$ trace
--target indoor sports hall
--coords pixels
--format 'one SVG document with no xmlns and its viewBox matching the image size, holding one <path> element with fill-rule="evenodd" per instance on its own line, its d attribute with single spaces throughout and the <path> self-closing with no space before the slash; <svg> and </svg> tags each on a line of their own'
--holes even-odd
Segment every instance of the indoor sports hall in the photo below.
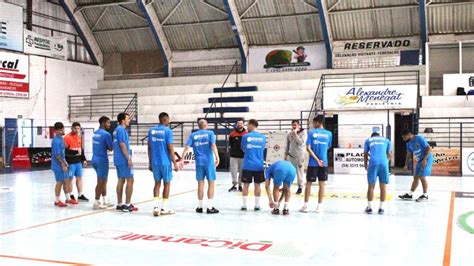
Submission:
<svg viewBox="0 0 474 266">
<path fill-rule="evenodd" d="M 15 0 L 0 0 L 0 265 L 381 265 L 474 266 L 474 48 L 474 1 L 464 0 Z"/>
</svg>

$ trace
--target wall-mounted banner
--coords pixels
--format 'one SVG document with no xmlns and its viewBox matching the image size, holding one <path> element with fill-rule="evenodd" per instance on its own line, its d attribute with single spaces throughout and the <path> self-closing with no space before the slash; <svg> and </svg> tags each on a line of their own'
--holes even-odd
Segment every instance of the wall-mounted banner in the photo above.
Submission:
<svg viewBox="0 0 474 266">
<path fill-rule="evenodd" d="M 33 54 L 50 57 L 63 60 L 67 60 L 67 37 L 49 37 L 38 34 L 38 33 L 26 30 L 24 32 L 24 53 Z"/>
<path fill-rule="evenodd" d="M 334 148 L 334 174 L 366 174 L 366 171 L 364 167 L 364 150 L 360 148 L 347 149 L 339 148 Z"/>
<path fill-rule="evenodd" d="M 419 38 L 410 37 L 410 38 L 385 39 L 365 40 L 341 41 L 335 41 L 333 44 L 333 55 L 335 59 L 352 57 L 350 58 L 359 57 L 381 57 L 393 55 L 399 55 L 400 51 L 411 50 L 419 50 L 420 46 L 419 42 Z"/>
<path fill-rule="evenodd" d="M 327 110 L 343 110 L 366 109 L 415 109 L 417 106 L 417 85 L 392 85 L 390 86 L 374 86 L 352 87 L 324 87 L 324 108 Z"/>
<path fill-rule="evenodd" d="M 465 176 L 474 176 L 474 148 L 463 148 L 462 153 L 462 175 Z"/>
<path fill-rule="evenodd" d="M 29 56 L 21 54 L 2 52 L 0 52 L 0 97 L 12 97 L 29 98 Z"/>
<path fill-rule="evenodd" d="M 326 69 L 326 51 L 324 43 L 318 44 L 297 45 L 291 46 L 267 47 L 251 47 L 249 50 L 249 72 L 252 73 L 281 72 L 303 71 L 321 69 Z"/>
<path fill-rule="evenodd" d="M 279 160 L 283 160 L 284 158 L 286 144 L 287 134 L 289 134 L 285 131 L 270 131 L 267 135 L 268 139 L 267 142 L 267 146 L 266 163 L 271 164 Z"/>
<path fill-rule="evenodd" d="M 432 176 L 461 176 L 461 167 L 460 148 L 446 148 L 436 147 L 432 149 L 432 153 L 434 157 L 434 160 L 432 168 Z"/>
<path fill-rule="evenodd" d="M 11 4 L 4 2 L 0 2 L 0 49 L 4 49 L 18 51 L 23 51 L 23 8 L 20 6 Z"/>
</svg>

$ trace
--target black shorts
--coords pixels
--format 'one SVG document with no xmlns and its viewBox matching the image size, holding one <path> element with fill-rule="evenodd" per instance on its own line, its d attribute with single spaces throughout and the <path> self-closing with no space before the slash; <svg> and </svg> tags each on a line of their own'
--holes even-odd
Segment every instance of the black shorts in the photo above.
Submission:
<svg viewBox="0 0 474 266">
<path fill-rule="evenodd" d="M 327 181 L 328 179 L 328 167 L 313 167 L 309 166 L 307 170 L 306 182 L 310 182 L 323 181 Z"/>
<path fill-rule="evenodd" d="M 242 173 L 242 182 L 245 183 L 253 183 L 251 182 L 258 183 L 262 183 L 265 181 L 264 172 L 265 171 L 255 171 L 243 170 Z"/>
</svg>

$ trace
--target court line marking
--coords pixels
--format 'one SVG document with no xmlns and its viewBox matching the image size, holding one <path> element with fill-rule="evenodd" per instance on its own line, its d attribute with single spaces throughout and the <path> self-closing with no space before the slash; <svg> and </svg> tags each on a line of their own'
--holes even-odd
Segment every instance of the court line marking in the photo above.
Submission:
<svg viewBox="0 0 474 266">
<path fill-rule="evenodd" d="M 113 211 L 117 211 L 114 209 L 104 209 L 106 210 L 102 210 L 84 214 L 70 217 L 50 222 L 40 224 L 18 229 L 13 230 L 0 233 L 0 236 L 3 236 L 9 234 L 27 230 L 45 226 L 62 222 L 80 218 L 89 216 L 106 212 Z M 193 192 L 194 192 L 198 189 L 192 189 L 194 190 L 190 190 L 170 195 L 170 199 L 172 197 L 181 195 Z M 152 199 L 149 200 L 141 201 L 142 202 L 132 203 L 136 205 L 151 202 L 154 200 Z"/>
<path fill-rule="evenodd" d="M 41 259 L 26 257 L 16 256 L 4 255 L 0 255 L 0 258 L 15 259 L 26 260 L 31 261 L 42 262 L 60 264 L 73 265 L 84 266 L 93 265 L 91 264 L 87 264 L 72 262 L 61 261 L 53 260 Z"/>
<path fill-rule="evenodd" d="M 454 210 L 455 192 L 451 192 L 451 196 L 450 203 L 448 219 L 447 231 L 446 236 L 444 253 L 443 262 L 443 266 L 450 266 L 451 262 L 451 258 L 452 238 L 453 222 Z"/>
</svg>

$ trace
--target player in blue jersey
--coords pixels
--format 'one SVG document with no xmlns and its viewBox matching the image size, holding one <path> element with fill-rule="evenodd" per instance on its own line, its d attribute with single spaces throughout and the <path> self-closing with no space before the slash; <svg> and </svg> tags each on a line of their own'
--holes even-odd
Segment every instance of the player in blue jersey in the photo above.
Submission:
<svg viewBox="0 0 474 266">
<path fill-rule="evenodd" d="M 432 166 L 433 162 L 433 157 L 430 146 L 427 141 L 423 136 L 419 135 L 415 135 L 411 132 L 406 130 L 402 132 L 403 139 L 406 143 L 407 151 L 406 161 L 404 169 L 407 171 L 408 169 L 408 163 L 414 156 L 416 160 L 416 165 L 414 175 L 414 179 L 410 190 L 408 193 L 398 196 L 404 200 L 412 200 L 414 192 L 418 186 L 420 179 L 422 184 L 423 190 L 423 194 L 415 201 L 419 202 L 423 202 L 428 200 L 428 186 L 427 177 L 431 175 Z"/>
<path fill-rule="evenodd" d="M 117 210 L 127 212 L 137 211 L 138 209 L 131 204 L 131 199 L 133 191 L 133 185 L 134 181 L 133 174 L 133 164 L 131 156 L 128 133 L 126 129 L 131 121 L 130 115 L 121 112 L 117 117 L 118 125 L 113 133 L 114 141 L 113 139 L 114 162 L 117 172 L 118 177 L 117 188 Z M 123 204 L 123 188 L 126 182 L 126 197 L 125 204 Z"/>
<path fill-rule="evenodd" d="M 309 162 L 307 172 L 307 183 L 305 189 L 305 200 L 304 205 L 300 210 L 300 212 L 307 213 L 307 206 L 311 192 L 312 183 L 318 181 L 319 186 L 318 201 L 316 212 L 322 212 L 322 204 L 324 196 L 325 183 L 328 179 L 328 151 L 332 145 L 332 133 L 324 128 L 323 123 L 324 122 L 323 117 L 318 116 L 313 119 L 313 125 L 314 129 L 309 132 L 306 144 L 307 144 L 307 150 L 309 154 Z"/>
<path fill-rule="evenodd" d="M 151 128 L 148 132 L 148 150 L 149 168 L 153 173 L 155 183 L 153 191 L 154 199 L 154 205 L 153 214 L 154 216 L 175 214 L 175 212 L 169 209 L 168 208 L 168 200 L 170 192 L 170 183 L 173 177 L 172 170 L 178 171 L 178 165 L 175 158 L 175 153 L 173 145 L 173 131 L 169 128 L 170 120 L 169 115 L 163 112 L 159 114 L 159 124 Z M 160 189 L 163 181 L 162 206 L 159 206 Z"/>
<path fill-rule="evenodd" d="M 384 204 L 386 196 L 386 185 L 389 184 L 389 162 L 391 158 L 391 144 L 389 140 L 378 133 L 378 128 L 376 128 L 370 138 L 365 141 L 364 148 L 364 166 L 367 171 L 368 185 L 367 197 L 368 199 L 368 205 L 365 211 L 368 214 L 372 214 L 372 203 L 374 196 L 374 189 L 378 176 L 380 189 L 380 206 L 378 212 L 380 214 L 384 214 Z"/>
<path fill-rule="evenodd" d="M 54 125 L 55 132 L 56 134 L 52 141 L 51 150 L 52 150 L 51 163 L 51 169 L 55 176 L 56 181 L 55 190 L 55 201 L 54 205 L 58 207 L 67 207 L 67 204 L 62 202 L 60 199 L 60 193 L 64 187 L 66 195 L 66 188 L 65 183 L 68 172 L 68 165 L 65 158 L 65 146 L 63 138 L 65 131 L 63 123 L 57 121 Z M 66 197 L 66 201 L 71 199 Z"/>
<path fill-rule="evenodd" d="M 207 214 L 215 214 L 220 212 L 213 206 L 213 201 L 216 176 L 216 168 L 219 164 L 219 156 L 216 144 L 216 138 L 213 131 L 208 130 L 208 122 L 203 119 L 198 121 L 199 130 L 191 134 L 186 142 L 186 146 L 182 155 L 183 159 L 191 147 L 192 148 L 195 156 L 196 170 L 196 178 L 198 182 L 198 206 L 196 209 L 197 214 L 203 212 L 202 202 L 204 195 L 204 181 L 207 177 L 208 183 L 208 189 L 207 193 L 208 199 Z"/>
<path fill-rule="evenodd" d="M 108 207 L 112 207 L 114 205 L 108 200 L 107 193 L 107 183 L 109 170 L 109 166 L 108 151 L 113 151 L 113 146 L 112 137 L 109 131 L 111 126 L 111 122 L 109 118 L 103 115 L 99 120 L 100 125 L 99 129 L 95 131 L 92 138 L 93 146 L 93 150 L 92 165 L 97 175 L 97 184 L 95 190 L 95 201 L 93 205 L 93 210 L 104 209 Z M 101 195 L 103 200 L 103 204 L 100 204 L 100 199 Z"/>
<path fill-rule="evenodd" d="M 250 119 L 247 126 L 249 133 L 242 137 L 241 147 L 244 152 L 243 168 L 242 175 L 242 181 L 244 184 L 242 196 L 243 204 L 241 208 L 242 212 L 247 210 L 247 199 L 249 191 L 249 186 L 253 181 L 254 185 L 255 204 L 254 209 L 256 211 L 261 210 L 260 203 L 261 189 L 260 184 L 265 181 L 264 172 L 264 151 L 266 147 L 266 136 L 256 131 L 258 127 L 258 121 L 254 119 Z"/>
<path fill-rule="evenodd" d="M 280 205 L 280 187 L 282 187 L 282 195 L 285 199 L 285 201 L 282 213 L 284 215 L 288 215 L 289 211 L 288 207 L 291 194 L 291 186 L 297 174 L 296 169 L 292 163 L 288 161 L 284 160 L 279 160 L 270 165 L 267 170 L 265 176 L 265 186 L 269 201 L 270 208 L 273 208 L 272 214 L 277 215 L 281 212 L 279 211 Z M 273 191 L 270 190 L 270 182 L 273 177 Z"/>
</svg>

